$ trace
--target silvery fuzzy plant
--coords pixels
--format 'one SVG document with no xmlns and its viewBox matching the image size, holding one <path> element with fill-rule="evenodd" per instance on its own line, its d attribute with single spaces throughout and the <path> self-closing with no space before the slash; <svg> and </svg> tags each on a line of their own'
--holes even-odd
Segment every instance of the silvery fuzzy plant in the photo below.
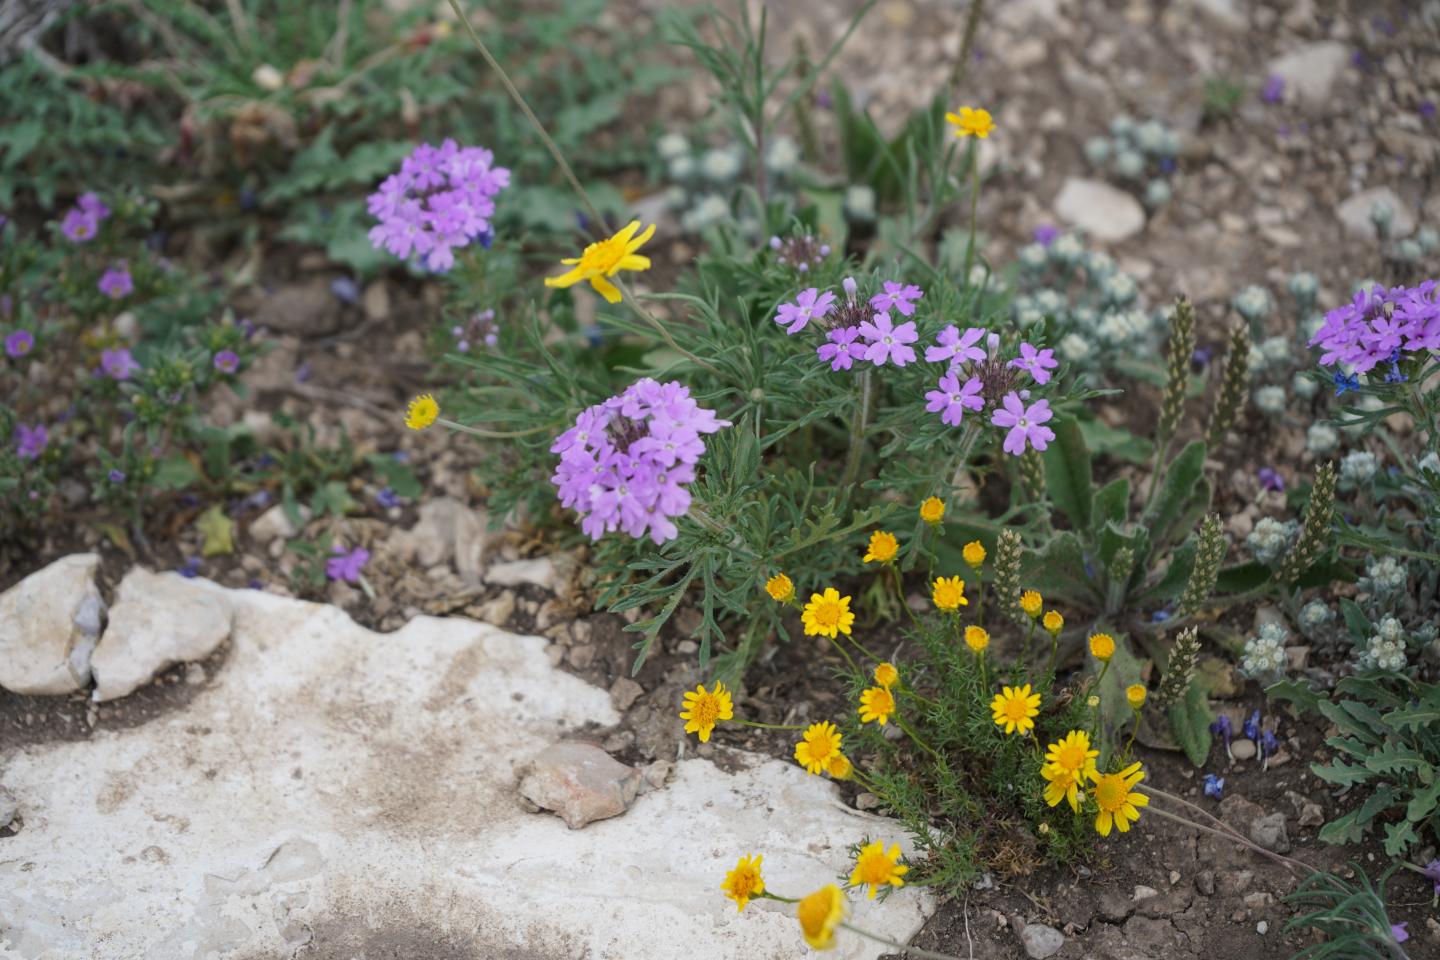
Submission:
<svg viewBox="0 0 1440 960">
<path fill-rule="evenodd" d="M 1212 486 L 1203 469 L 1212 444 L 1223 445 L 1246 396 L 1248 337 L 1244 327 L 1237 324 L 1215 388 L 1206 437 L 1179 444 L 1186 399 L 1189 395 L 1195 339 L 1193 307 L 1181 297 L 1172 311 L 1163 397 L 1155 435 L 1150 478 L 1134 490 L 1127 476 L 1096 487 L 1090 449 L 1077 421 L 1066 418 L 1056 428 L 1057 439 L 1042 456 L 1044 494 L 1057 512 L 1042 540 L 1024 553 L 1022 582 L 1045 596 L 1087 613 L 1098 629 L 1116 636 L 1118 650 L 1105 680 L 1119 685 L 1112 691 L 1101 690 L 1102 710 L 1114 711 L 1114 723 L 1124 723 L 1129 715 L 1120 691 L 1140 676 L 1139 652 L 1169 666 L 1186 683 L 1169 682 L 1165 698 L 1172 733 L 1198 764 L 1208 750 L 1208 711 L 1204 691 L 1188 683 L 1198 651 L 1197 637 L 1191 635 L 1177 658 L 1168 637 L 1177 629 L 1204 626 L 1217 609 L 1276 593 L 1286 596 L 1328 546 L 1334 483 L 1334 468 L 1322 469 L 1296 548 L 1272 566 L 1245 563 L 1223 566 L 1229 549 L 1220 516 L 1211 512 Z M 1031 471 L 1021 462 L 1016 471 L 1022 487 Z"/>
<path fill-rule="evenodd" d="M 1137 195 L 1148 208 L 1155 210 L 1167 205 L 1173 197 L 1172 180 L 1177 170 L 1177 159 L 1181 146 L 1178 134 L 1161 122 L 1154 120 L 1139 122 L 1128 116 L 1120 115 L 1111 120 L 1109 136 L 1095 136 L 1085 142 L 1084 151 L 1086 158 L 1099 172 Z"/>
</svg>

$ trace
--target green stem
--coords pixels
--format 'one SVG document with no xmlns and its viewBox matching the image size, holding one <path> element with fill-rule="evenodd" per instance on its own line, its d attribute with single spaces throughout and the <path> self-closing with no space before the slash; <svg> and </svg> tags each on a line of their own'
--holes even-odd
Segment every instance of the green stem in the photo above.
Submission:
<svg viewBox="0 0 1440 960">
<path fill-rule="evenodd" d="M 464 425 L 454 421 L 443 418 L 438 418 L 435 422 L 451 429 L 479 437 L 493 439 L 506 439 L 522 437 L 553 430 L 551 426 L 547 425 L 519 431 L 490 431 Z"/>
<path fill-rule="evenodd" d="M 871 388 L 871 371 L 868 367 L 861 375 L 859 390 L 859 409 L 852 421 L 852 428 L 847 459 L 839 488 L 843 492 L 847 491 L 857 477 L 863 453 L 864 435 L 868 420 Z"/>
<path fill-rule="evenodd" d="M 938 760 L 941 759 L 940 755 L 922 738 L 897 714 L 894 719 L 898 726 L 919 746 Z"/>
<path fill-rule="evenodd" d="M 834 647 L 842 654 L 852 671 L 863 679 L 865 675 L 859 668 L 847 650 L 841 645 L 836 637 L 828 637 Z"/>
<path fill-rule="evenodd" d="M 895 564 L 892 563 L 888 565 L 892 573 L 898 600 L 916 629 L 920 629 L 920 625 L 913 611 L 908 605 L 903 591 L 903 587 L 899 570 Z"/>
<path fill-rule="evenodd" d="M 770 724 L 756 721 L 740 719 L 734 719 L 733 722 L 746 726 L 763 729 L 780 730 L 801 730 L 805 729 L 805 725 L 792 725 Z"/>
<path fill-rule="evenodd" d="M 754 899 L 767 899 L 785 903 L 789 903 L 793 904 L 799 902 L 799 898 L 789 898 L 772 893 L 768 890 L 757 895 Z"/>
<path fill-rule="evenodd" d="M 976 243 L 979 185 L 978 140 L 972 142 L 970 153 L 970 159 L 972 170 L 972 193 L 970 209 L 970 234 L 967 244 L 964 271 L 962 275 L 962 282 L 968 285 L 972 267 Z"/>
</svg>

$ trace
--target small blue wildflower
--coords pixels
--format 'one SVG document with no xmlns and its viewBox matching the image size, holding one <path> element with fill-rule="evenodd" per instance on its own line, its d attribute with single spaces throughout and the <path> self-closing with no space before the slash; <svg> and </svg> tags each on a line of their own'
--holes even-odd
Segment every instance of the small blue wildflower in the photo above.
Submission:
<svg viewBox="0 0 1440 960">
<path fill-rule="evenodd" d="M 1398 348 L 1393 351 L 1389 361 L 1391 368 L 1391 372 L 1385 375 L 1385 383 L 1396 383 L 1408 381 L 1408 377 L 1400 371 L 1398 361 L 1400 352 Z"/>
<path fill-rule="evenodd" d="M 1270 467 L 1261 467 L 1257 474 L 1261 487 L 1268 491 L 1283 492 L 1285 488 L 1283 477 L 1277 471 Z"/>
<path fill-rule="evenodd" d="M 1205 795 L 1214 799 L 1221 800 L 1225 783 L 1225 779 L 1214 774 L 1207 774 L 1204 779 L 1203 784 L 1203 791 Z"/>
<path fill-rule="evenodd" d="M 1261 735 L 1259 747 L 1262 758 L 1267 758 L 1276 754 L 1279 750 L 1280 745 L 1278 738 L 1274 732 L 1270 730 L 1264 730 Z"/>
<path fill-rule="evenodd" d="M 353 279 L 347 276 L 341 276 L 331 280 L 330 289 L 333 294 L 344 303 L 353 304 L 359 300 L 360 292 L 358 285 Z"/>
<path fill-rule="evenodd" d="M 1207 366 L 1213 357 L 1213 352 L 1210 348 L 1200 347 L 1195 349 L 1192 355 L 1191 362 L 1194 367 L 1201 369 Z"/>
<path fill-rule="evenodd" d="M 1231 721 L 1227 715 L 1222 714 L 1210 724 L 1209 729 L 1211 734 L 1222 738 L 1227 755 L 1233 759 L 1231 752 L 1231 742 L 1233 734 Z"/>
<path fill-rule="evenodd" d="M 249 589 L 260 591 L 264 590 L 264 583 L 258 578 L 251 578 L 247 585 Z"/>
<path fill-rule="evenodd" d="M 387 487 L 376 493 L 376 501 L 382 508 L 389 509 L 400 505 L 400 499 L 391 488 Z"/>
<path fill-rule="evenodd" d="M 304 383 L 310 378 L 312 371 L 311 365 L 307 362 L 302 364 L 295 372 L 295 383 Z"/>
<path fill-rule="evenodd" d="M 1243 722 L 1242 731 L 1247 738 L 1256 741 L 1260 740 L 1261 726 L 1261 714 L 1258 708 Z"/>
<path fill-rule="evenodd" d="M 1152 616 L 1152 622 L 1158 623 L 1167 621 L 1171 618 L 1171 614 L 1168 609 L 1161 609 L 1154 612 Z"/>
<path fill-rule="evenodd" d="M 190 579 L 195 578 L 198 574 L 201 562 L 199 557 L 189 557 L 181 567 L 177 568 L 177 572 L 183 577 Z"/>
<path fill-rule="evenodd" d="M 410 461 L 410 457 L 407 451 L 399 450 L 392 454 L 392 458 L 396 463 L 405 464 Z"/>
<path fill-rule="evenodd" d="M 116 485 L 124 483 L 126 479 L 126 474 L 121 470 L 112 468 L 108 474 L 108 478 L 111 483 Z"/>
<path fill-rule="evenodd" d="M 1333 375 L 1333 381 L 1337 388 L 1335 394 L 1336 398 L 1342 396 L 1346 391 L 1359 392 L 1358 374 L 1353 374 L 1347 378 L 1342 371 L 1337 370 Z"/>
</svg>

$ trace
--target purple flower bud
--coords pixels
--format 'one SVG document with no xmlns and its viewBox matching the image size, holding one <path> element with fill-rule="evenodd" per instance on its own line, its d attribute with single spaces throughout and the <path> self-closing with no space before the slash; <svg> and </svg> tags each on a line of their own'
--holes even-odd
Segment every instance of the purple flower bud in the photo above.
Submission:
<svg viewBox="0 0 1440 960">
<path fill-rule="evenodd" d="M 1259 744 L 1260 753 L 1263 758 L 1267 758 L 1276 754 L 1279 750 L 1280 744 L 1278 738 L 1274 732 L 1270 730 L 1266 730 L 1262 732 Z"/>
<path fill-rule="evenodd" d="M 1204 779 L 1203 784 L 1203 791 L 1205 795 L 1219 801 L 1222 797 L 1225 781 L 1223 777 L 1216 776 L 1215 774 L 1207 774 Z"/>
<path fill-rule="evenodd" d="M 1242 730 L 1245 736 L 1250 739 L 1256 741 L 1260 740 L 1261 725 L 1261 714 L 1258 708 L 1244 722 L 1242 726 Z"/>
</svg>

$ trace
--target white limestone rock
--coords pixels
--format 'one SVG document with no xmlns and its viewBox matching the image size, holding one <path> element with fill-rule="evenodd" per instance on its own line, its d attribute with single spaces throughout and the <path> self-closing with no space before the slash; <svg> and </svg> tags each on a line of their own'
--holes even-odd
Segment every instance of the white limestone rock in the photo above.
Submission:
<svg viewBox="0 0 1440 960">
<path fill-rule="evenodd" d="M 1138 234 L 1143 228 L 1146 221 L 1143 209 L 1138 201 L 1130 194 L 1101 181 L 1072 177 L 1066 179 L 1054 203 L 1055 214 L 1063 221 L 1082 230 L 1091 237 L 1106 242 L 1119 242 Z"/>
<path fill-rule="evenodd" d="M 100 560 L 96 553 L 69 555 L 34 573 L 0 595 L 0 687 L 22 695 L 64 695 L 84 688 L 91 680 L 90 660 L 100 629 L 105 607 L 93 579 Z"/>
</svg>

